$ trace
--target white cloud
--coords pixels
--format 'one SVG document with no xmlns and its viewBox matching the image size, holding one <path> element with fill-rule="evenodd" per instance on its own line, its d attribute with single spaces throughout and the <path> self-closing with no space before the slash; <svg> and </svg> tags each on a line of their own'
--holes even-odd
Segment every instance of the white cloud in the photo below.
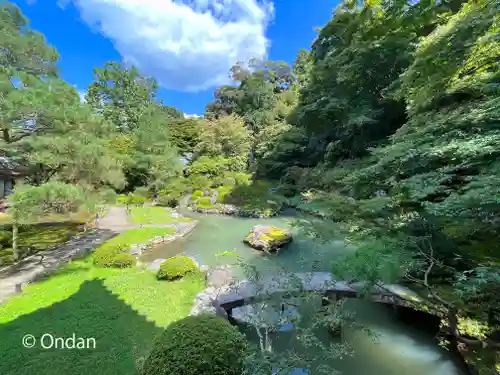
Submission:
<svg viewBox="0 0 500 375">
<path fill-rule="evenodd" d="M 203 116 L 196 114 L 188 114 L 184 113 L 184 118 L 200 118 Z"/>
<path fill-rule="evenodd" d="M 122 56 L 125 62 L 136 65 L 144 74 L 156 77 L 162 87 L 187 91 L 198 91 L 228 82 L 228 71 L 236 61 L 246 61 L 251 58 L 265 58 L 269 42 L 264 34 L 274 11 L 273 3 L 269 0 L 65 0 L 65 3 L 72 2 L 77 6 L 84 21 L 113 41 L 116 49 Z"/>
</svg>

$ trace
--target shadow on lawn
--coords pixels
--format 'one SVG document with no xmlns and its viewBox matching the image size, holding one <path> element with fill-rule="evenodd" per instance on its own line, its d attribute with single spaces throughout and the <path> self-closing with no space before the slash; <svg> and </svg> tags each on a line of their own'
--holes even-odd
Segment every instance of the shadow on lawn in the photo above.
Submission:
<svg viewBox="0 0 500 375">
<path fill-rule="evenodd" d="M 101 280 L 91 280 L 83 283 L 78 291 L 67 299 L 0 325 L 0 374 L 11 375 L 84 375 L 137 374 L 142 361 L 147 355 L 152 345 L 155 336 L 164 331 L 134 310 L 105 287 Z M 22 347 L 22 337 L 28 333 L 38 339 L 45 334 L 66 338 L 72 336 L 95 339 L 96 345 L 95 349 L 42 349 L 38 340 L 35 348 L 29 349 Z"/>
</svg>

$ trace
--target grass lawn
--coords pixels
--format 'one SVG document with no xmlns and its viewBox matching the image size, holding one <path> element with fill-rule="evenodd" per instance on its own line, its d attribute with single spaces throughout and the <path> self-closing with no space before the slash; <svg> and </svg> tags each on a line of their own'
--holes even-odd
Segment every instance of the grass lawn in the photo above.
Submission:
<svg viewBox="0 0 500 375">
<path fill-rule="evenodd" d="M 24 256 L 28 256 L 69 240 L 71 236 L 84 232 L 80 223 L 67 222 L 59 225 L 37 225 L 21 227 L 19 233 L 19 247 Z M 3 248 L 0 248 L 0 267 L 13 263 L 12 242 L 12 231 L 10 226 L 5 226 L 4 230 L 0 230 L 0 244 Z"/>
<path fill-rule="evenodd" d="M 175 282 L 157 281 L 154 273 L 137 268 L 123 269 L 100 269 L 93 266 L 91 256 L 66 265 L 46 280 L 29 285 L 21 295 L 16 296 L 0 307 L 0 374 L 11 375 L 115 375 L 136 375 L 142 361 L 149 351 L 155 336 L 170 323 L 186 316 L 190 310 L 194 297 L 204 286 L 204 277 L 200 274 L 191 275 Z M 22 347 L 22 336 L 32 334 L 38 339 L 47 333 L 55 337 L 70 337 L 74 333 L 76 337 L 95 338 L 96 349 L 42 349 L 39 343 L 32 349 Z M 123 234 L 120 241 L 125 241 L 132 235 Z M 137 231 L 133 239 L 137 242 Z"/>
<path fill-rule="evenodd" d="M 142 228 L 138 228 L 127 231 L 105 242 L 102 246 L 116 246 L 129 247 L 133 244 L 140 244 L 145 243 L 149 240 L 157 236 L 163 236 L 171 234 L 175 234 L 176 230 L 173 228 L 165 228 L 147 227 Z"/>
<path fill-rule="evenodd" d="M 172 216 L 173 210 L 165 207 L 147 206 L 136 206 L 131 208 L 131 215 L 130 213 L 131 221 L 135 224 L 150 224 L 155 225 L 168 224 L 172 224 L 178 222 L 188 222 L 193 220 L 189 218 L 175 218 Z"/>
</svg>

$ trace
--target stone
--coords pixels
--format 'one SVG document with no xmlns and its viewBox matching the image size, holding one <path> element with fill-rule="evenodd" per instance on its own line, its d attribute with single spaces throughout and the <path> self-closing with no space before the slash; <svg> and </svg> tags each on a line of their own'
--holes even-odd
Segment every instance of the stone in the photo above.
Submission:
<svg viewBox="0 0 500 375">
<path fill-rule="evenodd" d="M 150 263 L 147 268 L 152 271 L 158 271 L 162 262 L 166 260 L 167 259 L 159 258 Z"/>
<path fill-rule="evenodd" d="M 273 226 L 255 225 L 244 240 L 243 242 L 248 245 L 258 250 L 262 250 L 267 252 L 276 251 L 284 246 L 288 244 L 292 241 L 292 236 L 290 232 L 285 229 Z"/>
<path fill-rule="evenodd" d="M 218 190 L 214 191 L 210 199 L 211 204 L 215 204 L 217 201 L 219 197 L 218 195 L 218 191 L 216 191 Z"/>
<path fill-rule="evenodd" d="M 213 287 L 218 288 L 229 285 L 234 282 L 233 271 L 230 266 L 219 266 L 221 267 L 216 267 L 209 270 L 206 275 L 206 283 L 208 287 Z"/>
<path fill-rule="evenodd" d="M 130 248 L 130 254 L 135 255 L 140 255 L 142 251 L 141 248 L 141 246 L 136 244 L 132 244 Z"/>
</svg>

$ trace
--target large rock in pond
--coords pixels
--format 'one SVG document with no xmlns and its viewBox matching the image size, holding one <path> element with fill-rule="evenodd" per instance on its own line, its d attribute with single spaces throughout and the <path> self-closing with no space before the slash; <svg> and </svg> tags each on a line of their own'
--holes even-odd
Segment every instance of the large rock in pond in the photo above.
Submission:
<svg viewBox="0 0 500 375">
<path fill-rule="evenodd" d="M 258 250 L 262 250 L 268 252 L 272 251 L 276 251 L 280 248 L 286 245 L 292 241 L 292 236 L 290 232 L 282 228 L 271 226 L 259 225 L 255 225 L 252 229 L 243 242 L 248 245 Z"/>
</svg>

